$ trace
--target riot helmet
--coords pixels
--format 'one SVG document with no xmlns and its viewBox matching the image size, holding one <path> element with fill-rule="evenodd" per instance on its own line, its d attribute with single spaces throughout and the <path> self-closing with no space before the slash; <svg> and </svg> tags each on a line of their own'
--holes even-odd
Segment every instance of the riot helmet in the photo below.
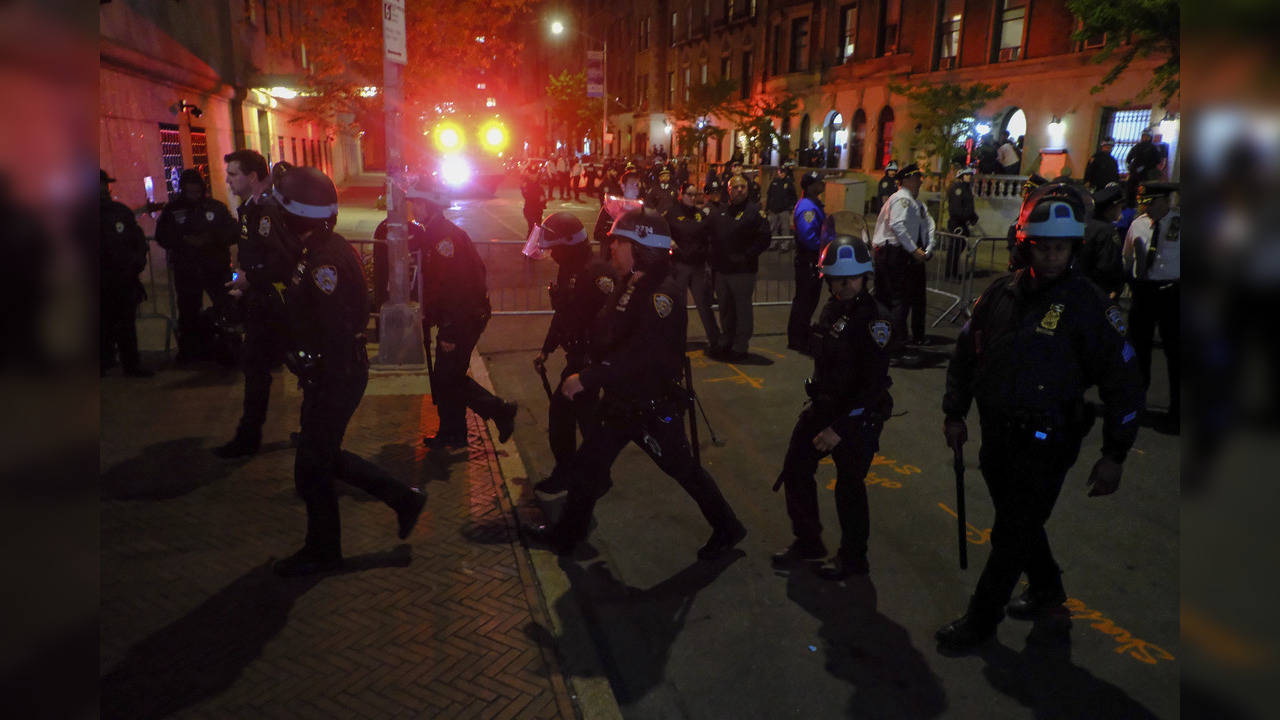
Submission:
<svg viewBox="0 0 1280 720">
<path fill-rule="evenodd" d="M 523 250 L 523 254 L 532 259 L 543 259 L 555 248 L 586 244 L 587 237 L 585 228 L 580 220 L 571 213 L 562 211 L 548 215 L 542 223 L 534 227 Z"/>
<path fill-rule="evenodd" d="M 648 273 L 665 271 L 669 261 L 672 245 L 672 240 L 668 223 L 662 215 L 653 209 L 639 208 L 624 213 L 614 223 L 609 232 L 609 237 L 614 241 L 623 240 L 631 243 L 635 269 Z"/>
<path fill-rule="evenodd" d="M 873 265 L 870 251 L 862 239 L 846 234 L 837 234 L 824 248 L 818 261 L 819 275 L 825 278 L 837 278 L 856 277 L 873 272 Z"/>
<path fill-rule="evenodd" d="M 300 238 L 309 231 L 320 230 L 322 235 L 331 230 L 336 222 L 338 207 L 337 191 L 331 179 L 315 167 L 293 167 L 285 169 L 278 174 L 274 173 L 273 195 L 283 210 L 286 236 L 292 235 L 291 241 L 296 241 L 298 246 L 289 249 L 298 252 L 305 243 Z"/>
</svg>

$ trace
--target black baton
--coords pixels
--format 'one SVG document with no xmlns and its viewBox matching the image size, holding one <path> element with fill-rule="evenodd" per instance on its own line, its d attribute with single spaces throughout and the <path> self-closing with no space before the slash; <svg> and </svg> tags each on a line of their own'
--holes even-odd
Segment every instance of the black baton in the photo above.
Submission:
<svg viewBox="0 0 1280 720">
<path fill-rule="evenodd" d="M 691 362 L 689 357 L 685 354 L 684 365 L 686 388 L 690 400 L 689 407 L 689 420 L 692 454 L 697 466 L 701 471 L 700 446 L 697 432 L 696 397 L 693 390 L 693 384 Z"/>
<path fill-rule="evenodd" d="M 553 399 L 553 395 L 544 366 L 537 366 L 537 370 L 541 380 L 541 383 L 549 400 Z"/>
<path fill-rule="evenodd" d="M 965 465 L 961 446 L 954 448 L 954 466 L 956 481 L 956 506 L 959 559 L 959 565 L 962 570 L 967 569 L 967 537 L 964 482 Z"/>
<path fill-rule="evenodd" d="M 431 326 L 423 324 L 424 342 L 424 348 L 428 373 L 429 386 L 431 390 L 433 404 L 438 405 L 438 401 L 434 392 L 434 370 L 433 353 L 431 331 Z"/>
</svg>

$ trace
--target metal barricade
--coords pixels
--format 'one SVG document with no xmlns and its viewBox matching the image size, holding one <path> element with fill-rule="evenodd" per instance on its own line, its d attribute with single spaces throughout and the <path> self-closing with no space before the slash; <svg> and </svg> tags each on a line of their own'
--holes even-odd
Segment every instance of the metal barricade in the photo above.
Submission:
<svg viewBox="0 0 1280 720">
<path fill-rule="evenodd" d="M 147 300 L 139 305 L 136 320 L 162 320 L 165 324 L 164 351 L 167 357 L 172 346 L 170 342 L 176 343 L 177 312 L 176 295 L 173 291 L 174 285 L 173 271 L 167 260 L 166 252 L 165 272 L 167 284 L 163 290 L 167 299 L 168 313 L 161 312 L 160 287 L 157 282 L 154 264 L 154 254 L 152 247 L 160 247 L 154 244 L 154 239 L 148 236 L 148 260 L 147 265 L 148 279 L 145 285 Z M 150 304 L 150 312 L 142 312 L 143 306 Z"/>
<path fill-rule="evenodd" d="M 935 327 L 945 321 L 960 325 L 970 317 L 971 309 L 977 295 L 976 280 L 980 269 L 984 274 L 1004 271 L 1003 267 L 979 267 L 979 257 L 984 244 L 991 245 L 1005 241 L 1003 237 L 984 236 L 968 237 L 955 233 L 934 231 L 939 241 L 938 248 L 935 252 L 934 264 L 927 287 L 928 291 L 952 299 L 951 304 L 941 312 L 930 326 Z"/>
</svg>

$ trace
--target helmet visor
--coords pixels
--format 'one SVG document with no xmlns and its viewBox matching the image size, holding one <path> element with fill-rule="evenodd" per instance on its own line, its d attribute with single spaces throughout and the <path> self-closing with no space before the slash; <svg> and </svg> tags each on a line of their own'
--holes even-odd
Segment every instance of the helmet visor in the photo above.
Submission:
<svg viewBox="0 0 1280 720">
<path fill-rule="evenodd" d="M 544 247 L 543 242 L 545 231 L 541 224 L 533 228 L 529 235 L 528 240 L 522 251 L 524 255 L 532 259 L 537 260 L 543 259 L 549 255 L 548 250 Z"/>
</svg>

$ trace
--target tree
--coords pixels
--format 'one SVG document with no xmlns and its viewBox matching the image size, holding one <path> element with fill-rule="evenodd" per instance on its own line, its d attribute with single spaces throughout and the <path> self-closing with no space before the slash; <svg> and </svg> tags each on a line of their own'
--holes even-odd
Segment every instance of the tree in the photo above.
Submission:
<svg viewBox="0 0 1280 720">
<path fill-rule="evenodd" d="M 732 105 L 726 111 L 735 123 L 735 127 L 747 140 L 747 149 L 750 154 L 762 157 L 777 145 L 780 156 L 788 156 L 791 150 L 789 139 L 780 134 L 774 124 L 774 120 L 783 121 L 793 115 L 799 100 L 793 95 L 788 94 L 778 98 L 748 98 Z"/>
<path fill-rule="evenodd" d="M 944 180 L 950 176 L 954 151 L 961 146 L 960 140 L 973 132 L 974 117 L 988 103 L 1002 96 L 1008 84 L 996 86 L 980 83 L 964 86 L 948 83 L 936 85 L 904 86 L 892 82 L 889 87 L 891 92 L 905 96 L 910 101 L 909 114 L 918 125 L 913 138 L 913 148 L 939 159 L 941 176 Z M 948 194 L 943 191 L 939 214 L 943 218 Z"/>
<path fill-rule="evenodd" d="M 576 145 L 578 139 L 588 134 L 594 139 L 593 144 L 597 144 L 602 126 L 602 98 L 587 98 L 586 72 L 572 73 L 566 70 L 555 76 L 549 76 L 546 92 L 549 104 L 549 111 L 552 118 L 563 125 L 568 133 L 568 145 Z M 615 96 L 610 103 L 610 114 L 625 110 Z"/>
<path fill-rule="evenodd" d="M 530 5 L 532 0 L 488 0 L 482 3 L 461 3 L 444 0 L 412 0 L 405 8 L 406 38 L 409 60 L 403 75 L 406 117 L 418 117 L 434 112 L 436 107 L 449 104 L 484 106 L 484 96 L 496 95 L 496 88 L 476 89 L 483 70 L 501 62 L 514 62 L 519 43 L 502 39 L 515 34 L 502 30 Z M 381 85 L 383 74 L 382 3 L 365 0 L 313 0 L 305 4 L 305 17 L 299 32 L 306 49 L 308 67 L 303 82 L 308 96 L 303 111 L 315 117 L 329 117 L 335 112 L 358 112 L 380 102 L 364 89 Z M 437 68 L 463 69 L 475 72 L 471 77 L 459 72 L 437 72 Z M 296 47 L 275 47 L 277 51 L 293 54 Z"/>
<path fill-rule="evenodd" d="M 735 81 L 724 79 L 692 86 L 688 90 L 688 98 L 677 105 L 671 115 L 682 125 L 676 129 L 676 142 L 679 154 L 696 155 L 700 163 L 704 159 L 707 145 L 709 141 L 723 137 L 726 130 L 716 125 L 712 118 L 723 117 L 730 96 L 737 90 Z"/>
<path fill-rule="evenodd" d="M 1082 22 L 1073 38 L 1081 41 L 1105 37 L 1103 47 L 1094 58 L 1095 63 L 1106 62 L 1119 54 L 1113 65 L 1091 92 L 1096 93 L 1115 82 L 1134 60 L 1155 55 L 1166 58 L 1152 73 L 1152 80 L 1139 92 L 1139 98 L 1158 91 L 1165 106 L 1180 90 L 1180 0 L 1067 0 L 1068 10 Z"/>
</svg>

